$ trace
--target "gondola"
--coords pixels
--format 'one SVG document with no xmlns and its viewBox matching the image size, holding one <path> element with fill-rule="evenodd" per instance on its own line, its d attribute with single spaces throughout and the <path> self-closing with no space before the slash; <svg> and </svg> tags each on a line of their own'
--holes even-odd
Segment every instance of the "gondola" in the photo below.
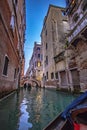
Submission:
<svg viewBox="0 0 87 130">
<path fill-rule="evenodd" d="M 87 130 L 87 92 L 86 92 L 82 94 L 69 105 L 64 111 L 60 114 L 51 122 L 42 130 Z"/>
</svg>

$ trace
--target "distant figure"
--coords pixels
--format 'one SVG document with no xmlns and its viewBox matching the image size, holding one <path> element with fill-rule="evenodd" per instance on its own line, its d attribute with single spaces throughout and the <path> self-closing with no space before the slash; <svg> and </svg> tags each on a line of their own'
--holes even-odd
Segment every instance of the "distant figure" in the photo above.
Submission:
<svg viewBox="0 0 87 130">
<path fill-rule="evenodd" d="M 36 88 L 38 88 L 38 84 L 36 84 Z"/>
<path fill-rule="evenodd" d="M 31 85 L 32 84 L 28 83 L 28 88 L 27 86 L 28 90 L 31 90 Z"/>
</svg>

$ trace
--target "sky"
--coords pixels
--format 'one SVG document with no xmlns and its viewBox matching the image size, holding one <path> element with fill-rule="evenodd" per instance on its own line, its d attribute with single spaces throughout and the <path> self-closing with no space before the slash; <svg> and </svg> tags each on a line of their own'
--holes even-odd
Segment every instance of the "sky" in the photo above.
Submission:
<svg viewBox="0 0 87 130">
<path fill-rule="evenodd" d="M 65 7 L 66 6 L 65 1 L 66 0 L 26 0 L 26 24 L 25 39 L 24 49 L 25 57 L 25 68 L 24 72 L 26 73 L 27 70 L 29 66 L 29 61 L 32 55 L 34 44 L 35 40 L 37 42 L 41 42 L 41 38 L 40 35 L 42 30 L 44 17 L 48 14 L 47 13 L 49 5 L 50 4 L 62 7 Z"/>
</svg>

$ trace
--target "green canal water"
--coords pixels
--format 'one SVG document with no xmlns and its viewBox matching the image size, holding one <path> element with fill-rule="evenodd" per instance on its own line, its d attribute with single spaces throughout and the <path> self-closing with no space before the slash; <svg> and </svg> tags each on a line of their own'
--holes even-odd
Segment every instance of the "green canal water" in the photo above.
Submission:
<svg viewBox="0 0 87 130">
<path fill-rule="evenodd" d="M 59 115 L 59 113 L 63 111 L 70 102 L 74 100 L 77 96 L 61 92 L 55 91 L 56 90 L 51 90 L 36 88 L 32 88 L 31 91 L 26 89 L 26 90 L 24 89 L 20 90 L 20 91 L 13 94 L 7 98 L 1 101 L 0 102 L 0 130 L 41 130 L 51 121 L 58 115 Z"/>
</svg>

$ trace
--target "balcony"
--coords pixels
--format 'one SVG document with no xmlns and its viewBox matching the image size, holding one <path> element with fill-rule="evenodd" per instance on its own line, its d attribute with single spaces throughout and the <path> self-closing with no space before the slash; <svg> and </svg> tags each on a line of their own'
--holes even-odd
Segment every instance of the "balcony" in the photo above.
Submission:
<svg viewBox="0 0 87 130">
<path fill-rule="evenodd" d="M 86 41 L 87 37 L 87 11 L 84 16 L 80 19 L 78 23 L 71 31 L 68 36 L 68 39 L 69 43 L 73 44 L 76 40 L 77 43 L 83 36 L 83 40 L 84 38 Z"/>
<path fill-rule="evenodd" d="M 63 51 L 54 57 L 55 63 L 57 63 L 61 61 L 62 59 L 63 61 L 65 57 L 64 56 L 64 51 Z"/>
<path fill-rule="evenodd" d="M 74 12 L 74 8 L 75 8 L 78 2 L 77 0 L 71 0 L 67 5 L 66 14 L 70 15 Z"/>
</svg>

